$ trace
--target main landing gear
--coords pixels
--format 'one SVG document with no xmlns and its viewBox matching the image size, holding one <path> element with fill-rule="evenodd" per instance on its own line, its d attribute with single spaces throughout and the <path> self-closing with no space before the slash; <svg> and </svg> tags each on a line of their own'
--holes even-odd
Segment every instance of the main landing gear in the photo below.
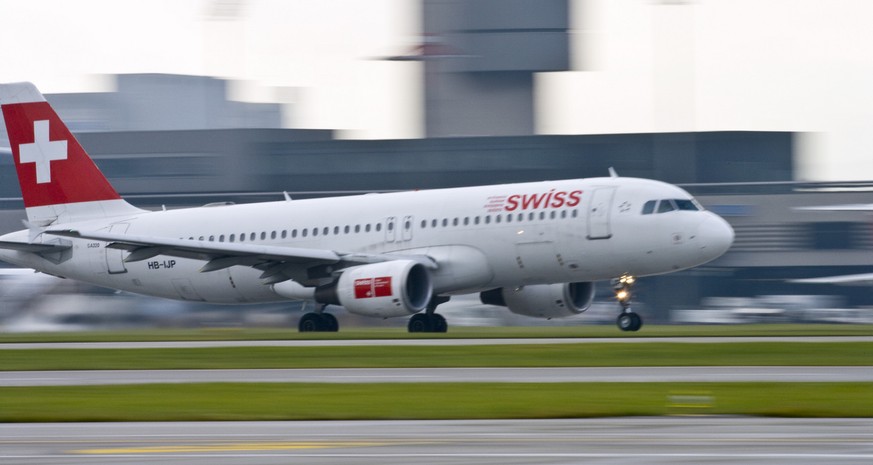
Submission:
<svg viewBox="0 0 873 465">
<path fill-rule="evenodd" d="M 642 320 L 640 316 L 631 310 L 630 304 L 632 295 L 631 288 L 635 281 L 635 277 L 628 275 L 623 275 L 613 281 L 613 287 L 616 298 L 619 302 L 622 308 L 622 312 L 617 319 L 617 327 L 623 331 L 638 331 L 642 326 Z"/>
<path fill-rule="evenodd" d="M 447 322 L 443 316 L 435 313 L 436 307 L 441 304 L 449 301 L 450 297 L 446 296 L 433 296 L 428 304 L 425 313 L 416 314 L 411 317 L 408 324 L 408 332 L 413 333 L 418 332 L 441 333 L 447 332 Z"/>
<path fill-rule="evenodd" d="M 338 322 L 335 316 L 329 313 L 324 312 L 326 305 L 324 305 L 316 312 L 305 313 L 300 320 L 298 326 L 299 332 L 337 332 L 339 328 Z"/>
</svg>

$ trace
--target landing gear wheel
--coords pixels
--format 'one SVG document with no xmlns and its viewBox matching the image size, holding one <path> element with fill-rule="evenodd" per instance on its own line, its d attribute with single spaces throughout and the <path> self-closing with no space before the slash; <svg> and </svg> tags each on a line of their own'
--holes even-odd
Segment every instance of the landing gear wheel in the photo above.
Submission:
<svg viewBox="0 0 873 465">
<path fill-rule="evenodd" d="M 638 331 L 642 326 L 642 318 L 631 310 L 630 306 L 632 294 L 631 287 L 635 282 L 635 278 L 630 275 L 623 275 L 613 281 L 613 287 L 616 298 L 620 304 L 623 312 L 617 317 L 617 327 L 623 331 Z"/>
<path fill-rule="evenodd" d="M 408 325 L 408 332 L 413 333 L 419 332 L 438 333 L 447 333 L 447 322 L 443 316 L 435 313 L 437 306 L 450 300 L 450 296 L 433 296 L 427 306 L 425 313 L 413 315 L 410 319 Z"/>
<path fill-rule="evenodd" d="M 637 331 L 641 328 L 642 324 L 642 320 L 640 316 L 633 312 L 627 312 L 619 315 L 617 319 L 617 327 L 623 331 Z"/>
<path fill-rule="evenodd" d="M 339 328 L 338 322 L 335 316 L 329 313 L 323 313 L 319 315 L 321 316 L 325 324 L 325 330 L 323 331 L 330 332 L 337 332 Z"/>
<path fill-rule="evenodd" d="M 437 314 L 428 315 L 431 317 L 433 325 L 433 332 L 442 333 L 447 333 L 447 323 L 445 319 L 442 315 Z"/>
<path fill-rule="evenodd" d="M 447 323 L 444 317 L 438 314 L 416 314 L 411 317 L 408 324 L 408 332 L 413 333 L 421 332 L 436 333 L 443 333 L 447 332 Z"/>
<path fill-rule="evenodd" d="M 416 314 L 411 317 L 408 324 L 408 332 L 412 333 L 425 332 L 432 332 L 430 322 L 430 320 L 426 314 Z"/>
<path fill-rule="evenodd" d="M 337 332 L 339 327 L 336 317 L 328 313 L 306 313 L 300 320 L 298 326 L 299 332 Z"/>
</svg>

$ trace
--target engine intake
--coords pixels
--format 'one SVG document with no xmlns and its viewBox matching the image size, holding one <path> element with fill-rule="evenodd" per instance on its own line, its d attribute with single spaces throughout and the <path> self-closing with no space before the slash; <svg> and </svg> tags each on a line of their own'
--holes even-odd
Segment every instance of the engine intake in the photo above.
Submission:
<svg viewBox="0 0 873 465">
<path fill-rule="evenodd" d="M 594 299 L 595 291 L 594 283 L 588 282 L 544 285 L 533 285 L 525 286 L 517 290 L 504 288 L 494 289 L 480 293 L 480 299 L 484 304 L 504 306 L 514 313 L 522 315 L 543 318 L 565 317 L 579 314 L 588 309 Z"/>
<path fill-rule="evenodd" d="M 314 296 L 317 303 L 340 305 L 351 313 L 376 317 L 388 317 L 405 316 L 419 312 L 425 309 L 432 295 L 432 283 L 429 271 L 420 263 L 409 260 L 396 260 L 385 262 L 358 266 L 345 269 L 337 280 L 329 284 L 316 288 Z"/>
</svg>

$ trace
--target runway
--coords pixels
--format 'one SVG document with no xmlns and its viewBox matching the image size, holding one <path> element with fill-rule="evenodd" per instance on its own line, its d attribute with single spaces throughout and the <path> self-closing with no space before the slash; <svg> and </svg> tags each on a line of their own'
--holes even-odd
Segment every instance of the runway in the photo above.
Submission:
<svg viewBox="0 0 873 465">
<path fill-rule="evenodd" d="M 471 421 L 247 422 L 167 423 L 0 424 L 0 463 L 52 465 L 87 465 L 112 463 L 212 465 L 333 464 L 558 464 L 649 465 L 684 464 L 864 464 L 873 463 L 873 419 L 780 419 L 733 417 L 666 417 L 660 418 Z"/>
<path fill-rule="evenodd" d="M 160 370 L 36 371 L 16 371 L 0 372 L 0 386 L 53 386 L 173 383 L 237 382 L 254 383 L 267 382 L 282 383 L 405 383 L 472 382 L 548 383 L 567 382 L 620 382 L 624 383 L 645 382 L 873 382 L 873 370 L 868 366 L 819 367 L 801 366 L 744 366 L 696 367 L 577 367 L 555 368 L 408 368 L 302 369 Z"/>
<path fill-rule="evenodd" d="M 335 340 L 259 340 L 237 341 L 170 341 L 148 342 L 84 342 L 38 343 L 0 343 L 0 350 L 47 349 L 142 349 L 187 348 L 242 347 L 320 347 L 343 346 L 454 346 L 477 345 L 520 345 L 593 343 L 616 344 L 663 343 L 684 343 L 691 344 L 714 343 L 792 342 L 873 342 L 873 336 L 811 336 L 807 337 L 791 336 L 717 337 L 634 337 L 596 338 L 508 338 L 464 339 L 383 339 Z"/>
</svg>

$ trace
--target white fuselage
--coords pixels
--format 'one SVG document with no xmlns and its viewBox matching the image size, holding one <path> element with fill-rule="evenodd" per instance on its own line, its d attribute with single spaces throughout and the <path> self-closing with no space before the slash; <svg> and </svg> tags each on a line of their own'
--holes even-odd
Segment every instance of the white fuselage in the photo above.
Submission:
<svg viewBox="0 0 873 465">
<path fill-rule="evenodd" d="M 718 257 L 730 246 L 733 234 L 723 219 L 707 211 L 687 210 L 642 214 L 644 203 L 653 200 L 692 198 L 687 192 L 668 184 L 648 180 L 614 177 L 408 192 L 143 212 L 92 221 L 64 224 L 64 228 L 196 241 L 258 244 L 374 254 L 392 253 L 429 256 L 442 266 L 432 272 L 435 294 L 458 294 L 503 287 L 603 280 L 626 274 L 641 276 L 660 274 L 696 266 Z M 261 271 L 245 266 L 234 266 L 216 271 L 200 272 L 205 260 L 162 256 L 135 262 L 124 262 L 127 252 L 106 247 L 107 242 L 63 238 L 73 244 L 69 255 L 60 259 L 0 249 L 0 259 L 51 274 L 138 293 L 176 299 L 228 303 L 246 303 L 285 300 L 259 279 Z M 6 234 L 1 240 L 28 242 L 29 230 Z M 58 240 L 43 233 L 36 241 Z"/>
</svg>

